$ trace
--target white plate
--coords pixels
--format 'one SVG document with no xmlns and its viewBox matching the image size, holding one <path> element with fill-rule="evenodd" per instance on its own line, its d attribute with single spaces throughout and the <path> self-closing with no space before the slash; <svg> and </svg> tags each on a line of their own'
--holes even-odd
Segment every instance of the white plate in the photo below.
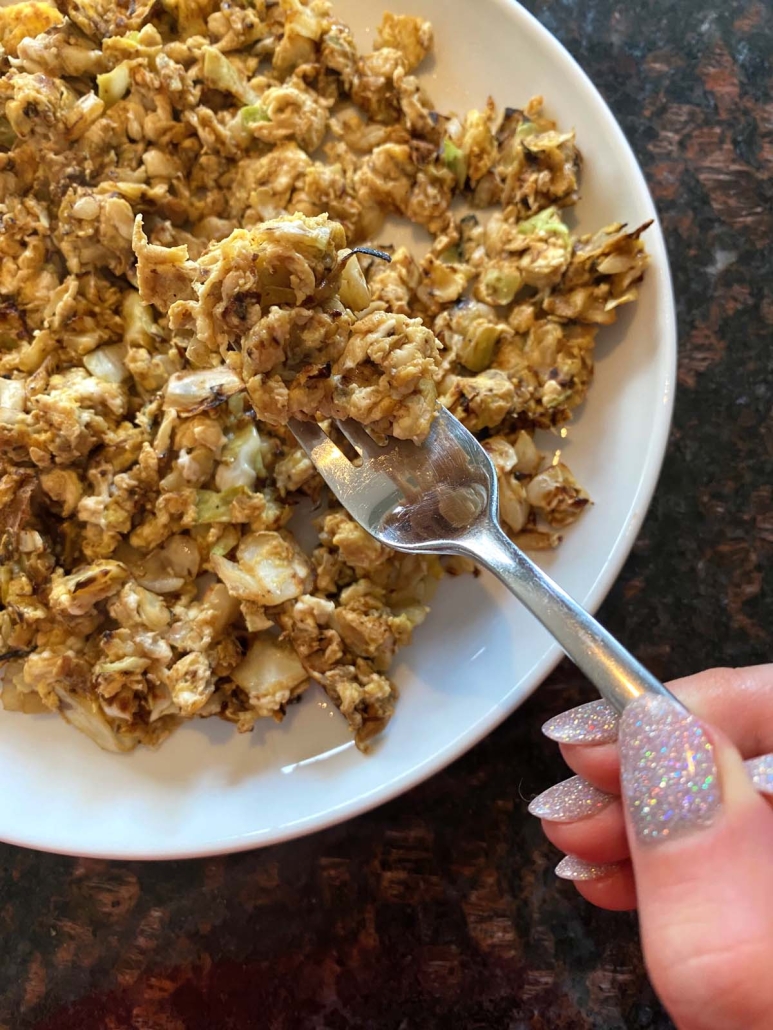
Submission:
<svg viewBox="0 0 773 1030">
<path fill-rule="evenodd" d="M 238 736 L 228 724 L 208 719 L 184 727 L 156 753 L 141 750 L 124 757 L 107 754 L 57 718 L 0 713 L 0 839 L 51 851 L 108 857 L 169 858 L 240 850 L 295 837 L 352 817 L 404 791 L 462 754 L 508 715 L 538 686 L 560 657 L 547 634 L 491 579 L 467 577 L 442 583 L 432 614 L 394 670 L 403 695 L 387 734 L 367 758 L 355 751 L 341 717 L 328 706 L 320 689 L 312 688 L 281 725 L 267 721 L 251 735 Z M 564 441 L 553 438 L 596 503 L 544 564 L 563 587 L 593 610 L 599 605 L 617 575 L 639 529 L 660 470 L 672 409 L 676 347 L 674 310 L 663 235 L 657 222 L 645 237 L 654 261 L 637 306 L 626 309 L 616 327 L 602 332 L 596 379 L 587 405 Z M 437 60 L 427 72 L 427 84 L 440 109 L 464 111 L 493 95 L 500 106 L 519 106 L 539 92 L 562 126 L 575 126 L 585 160 L 582 199 L 577 209 L 580 228 L 595 229 L 616 219 L 636 224 L 655 216 L 653 203 L 631 150 L 601 97 L 569 55 L 526 11 L 508 0 L 338 0 L 336 11 L 356 29 L 361 45 L 367 45 L 384 8 L 426 16 L 435 23 Z"/>
</svg>

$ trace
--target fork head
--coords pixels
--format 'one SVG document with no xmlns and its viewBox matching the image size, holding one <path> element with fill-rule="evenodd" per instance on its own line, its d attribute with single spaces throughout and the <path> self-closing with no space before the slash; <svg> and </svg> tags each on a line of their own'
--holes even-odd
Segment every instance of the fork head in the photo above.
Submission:
<svg viewBox="0 0 773 1030">
<path fill-rule="evenodd" d="M 441 406 L 421 447 L 410 442 L 390 439 L 383 447 L 374 441 L 362 425 L 349 419 L 336 422 L 338 428 L 359 454 L 359 463 L 351 462 L 318 424 L 292 419 L 288 426 L 340 503 L 367 532 L 383 543 L 398 550 L 453 554 L 464 550 L 464 542 L 497 517 L 498 497 L 496 472 L 487 453 L 463 425 Z"/>
</svg>

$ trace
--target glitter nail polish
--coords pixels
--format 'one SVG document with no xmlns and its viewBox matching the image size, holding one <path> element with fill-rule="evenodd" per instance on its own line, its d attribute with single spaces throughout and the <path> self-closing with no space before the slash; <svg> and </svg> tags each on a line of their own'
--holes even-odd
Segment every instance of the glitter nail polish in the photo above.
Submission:
<svg viewBox="0 0 773 1030">
<path fill-rule="evenodd" d="M 614 796 L 600 790 L 579 776 L 574 776 L 548 789 L 534 799 L 530 804 L 528 810 L 533 816 L 553 822 L 566 823 L 582 820 L 596 814 L 604 809 L 615 800 Z"/>
<path fill-rule="evenodd" d="M 621 784 L 631 820 L 638 838 L 643 842 L 659 842 L 680 836 L 711 823 L 722 804 L 713 745 L 699 720 L 680 709 L 666 698 L 648 695 L 631 703 L 623 712 L 620 722 Z"/>
<path fill-rule="evenodd" d="M 576 882 L 583 881 L 601 880 L 610 876 L 619 870 L 620 866 L 616 863 L 590 863 L 572 855 L 566 855 L 555 869 L 555 875 L 559 878 Z"/>
<path fill-rule="evenodd" d="M 761 793 L 769 795 L 773 795 L 773 754 L 767 754 L 754 759 L 747 760 L 744 764 L 751 778 L 756 789 Z"/>
<path fill-rule="evenodd" d="M 618 733 L 619 715 L 609 703 L 603 700 L 596 700 L 571 709 L 552 718 L 542 726 L 542 732 L 550 739 L 560 743 L 593 745 L 613 742 L 617 740 Z"/>
</svg>

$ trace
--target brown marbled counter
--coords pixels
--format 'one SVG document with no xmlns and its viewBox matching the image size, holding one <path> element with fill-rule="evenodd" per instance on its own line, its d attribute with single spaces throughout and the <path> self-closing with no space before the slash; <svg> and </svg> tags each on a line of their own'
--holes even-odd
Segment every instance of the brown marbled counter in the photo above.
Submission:
<svg viewBox="0 0 773 1030">
<path fill-rule="evenodd" d="M 535 730 L 547 716 L 592 695 L 566 663 L 522 711 L 451 768 L 399 800 L 344 826 L 290 844 L 228 858 L 163 864 L 80 861 L 0 846 L 0 1030 L 365 1030 L 663 1030 L 670 1026 L 643 973 L 633 917 L 593 911 L 551 873 L 557 857 L 522 801 L 564 775 L 558 754 Z M 679 306 L 681 349 L 676 419 L 660 489 L 634 553 L 601 614 L 611 628 L 660 676 L 674 676 L 714 664 L 746 664 L 769 658 L 773 607 L 771 560 L 773 538 L 773 6 L 763 0 L 530 0 L 527 6 L 567 45 L 603 91 L 639 155 L 660 208 L 669 244 Z"/>
</svg>

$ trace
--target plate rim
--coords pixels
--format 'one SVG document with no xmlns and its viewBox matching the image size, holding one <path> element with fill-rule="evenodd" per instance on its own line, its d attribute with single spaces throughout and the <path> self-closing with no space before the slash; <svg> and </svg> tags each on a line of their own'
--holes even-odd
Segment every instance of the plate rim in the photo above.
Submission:
<svg viewBox="0 0 773 1030">
<path fill-rule="evenodd" d="M 541 685 L 564 657 L 559 645 L 552 643 L 543 657 L 523 677 L 530 684 L 490 710 L 448 744 L 382 786 L 331 811 L 307 817 L 308 825 L 281 826 L 203 842 L 198 846 L 126 849 L 69 847 L 60 842 L 47 842 L 45 831 L 31 838 L 30 834 L 3 834 L 2 839 L 7 844 L 64 856 L 125 861 L 162 861 L 192 859 L 242 852 L 283 843 L 317 833 L 364 814 L 392 800 L 429 779 L 468 752 L 512 715 Z M 605 599 L 625 564 L 651 505 L 665 459 L 674 411 L 678 353 L 676 308 L 670 264 L 660 217 L 648 184 L 632 146 L 601 92 L 567 48 L 518 0 L 488 0 L 517 20 L 562 62 L 570 66 L 582 87 L 594 97 L 609 127 L 633 160 L 637 190 L 648 199 L 653 212 L 654 248 L 658 252 L 658 287 L 664 304 L 662 317 L 666 338 L 662 341 L 665 370 L 663 404 L 653 429 L 639 481 L 626 518 L 586 598 L 585 607 L 593 614 Z"/>
</svg>

